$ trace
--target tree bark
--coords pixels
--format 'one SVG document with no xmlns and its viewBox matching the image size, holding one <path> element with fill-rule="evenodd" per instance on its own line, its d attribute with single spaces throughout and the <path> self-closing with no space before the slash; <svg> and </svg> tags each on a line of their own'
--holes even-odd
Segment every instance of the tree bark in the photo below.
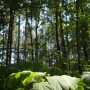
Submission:
<svg viewBox="0 0 90 90">
<path fill-rule="evenodd" d="M 79 15 L 78 17 L 79 9 L 79 2 L 80 1 L 76 0 L 76 40 L 77 44 L 76 45 L 77 49 L 78 61 L 77 59 L 78 63 L 78 68 L 79 74 L 82 74 L 82 69 L 80 57 L 80 47 L 81 49 L 80 44 L 80 36 L 79 31 L 80 33 L 79 28 Z"/>
<path fill-rule="evenodd" d="M 31 51 L 32 63 L 34 63 L 34 59 L 33 55 L 34 57 L 33 52 L 33 46 L 32 33 L 32 6 L 31 8 L 31 24 L 30 33 L 31 45 L 32 49 L 31 47 Z"/>
<path fill-rule="evenodd" d="M 35 56 L 37 61 L 35 62 L 38 62 L 38 32 L 37 31 L 38 27 L 37 16 L 35 20 L 36 20 L 36 28 L 35 32 L 36 38 L 35 39 L 36 43 L 35 50 Z"/>
<path fill-rule="evenodd" d="M 10 67 L 11 60 L 12 48 L 12 44 L 13 32 L 13 26 L 14 18 L 13 11 L 14 10 L 10 9 L 10 17 L 9 28 L 8 37 L 7 48 L 7 52 L 6 65 L 7 67 L 9 65 Z"/>
<path fill-rule="evenodd" d="M 54 26 L 56 26 L 55 30 L 56 34 L 56 44 L 57 50 L 60 54 L 60 47 L 59 43 L 58 30 L 58 8 L 56 6 L 55 18 L 56 16 L 56 25 Z"/>
<path fill-rule="evenodd" d="M 28 44 L 27 39 L 28 32 L 27 34 L 28 28 L 28 21 L 27 8 L 27 4 L 26 6 L 26 19 L 25 30 L 25 34 L 24 47 L 24 60 L 26 63 L 27 57 L 27 42 Z"/>
<path fill-rule="evenodd" d="M 69 53 L 69 46 L 68 35 L 69 37 L 68 33 L 68 29 L 67 24 L 68 24 L 67 17 L 67 7 L 68 3 L 67 5 L 68 1 L 66 0 L 65 8 L 66 12 L 66 24 L 65 22 L 66 26 L 66 29 L 65 27 L 66 31 L 66 49 L 67 55 L 66 54 L 67 63 L 67 70 L 70 71 L 70 66 Z"/>
<path fill-rule="evenodd" d="M 19 58 L 19 54 L 20 44 L 20 15 L 19 15 L 18 28 L 18 41 L 17 54 L 17 64 L 18 66 L 20 62 Z M 19 11 L 19 13 L 20 13 L 20 12 Z"/>
<path fill-rule="evenodd" d="M 81 22 L 81 33 L 82 45 L 85 59 L 87 62 L 88 64 L 88 50 L 87 52 L 88 47 L 88 43 L 87 42 L 89 37 L 88 32 L 88 24 L 85 20 Z M 81 6 L 81 12 L 84 13 L 85 13 L 84 10 L 85 6 Z"/>
</svg>

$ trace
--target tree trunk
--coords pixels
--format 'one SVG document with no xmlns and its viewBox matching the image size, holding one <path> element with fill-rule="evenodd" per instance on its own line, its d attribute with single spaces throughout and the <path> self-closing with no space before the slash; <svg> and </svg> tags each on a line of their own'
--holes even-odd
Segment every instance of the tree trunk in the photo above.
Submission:
<svg viewBox="0 0 90 90">
<path fill-rule="evenodd" d="M 5 44 L 4 41 L 5 43 L 4 38 L 5 40 L 4 34 L 5 36 L 4 31 L 4 23 L 3 25 L 3 44 L 2 51 L 2 55 L 1 66 L 3 66 L 4 54 L 5 50 L 4 46 Z"/>
<path fill-rule="evenodd" d="M 88 64 L 88 53 L 87 48 L 88 50 L 88 45 L 87 41 L 89 37 L 88 32 L 88 24 L 85 20 L 81 22 L 81 33 L 82 45 L 85 59 L 87 62 Z M 81 12 L 84 13 L 85 13 L 83 9 L 84 9 L 85 6 L 81 6 Z"/>
<path fill-rule="evenodd" d="M 33 52 L 33 47 L 32 34 L 32 6 L 31 8 L 31 24 L 30 33 L 31 45 L 32 49 L 31 47 L 31 51 L 32 63 L 34 63 L 34 59 L 33 55 L 34 57 Z"/>
<path fill-rule="evenodd" d="M 61 38 L 61 42 L 62 54 L 63 57 L 67 58 L 66 49 L 64 37 L 64 34 L 62 25 L 62 21 L 61 12 L 60 15 L 60 32 Z"/>
<path fill-rule="evenodd" d="M 20 60 L 19 59 L 19 55 L 20 43 L 20 15 L 19 15 L 18 28 L 18 41 L 17 54 L 17 65 L 19 65 Z"/>
<path fill-rule="evenodd" d="M 82 34 L 81 36 L 82 40 L 82 44 L 84 55 L 86 61 L 88 62 L 88 55 L 87 48 L 88 48 L 87 39 L 88 37 L 87 30 L 88 32 L 87 23 L 83 22 L 82 25 L 81 29 L 83 30 L 81 30 Z"/>
<path fill-rule="evenodd" d="M 69 54 L 69 45 L 68 36 L 68 32 L 67 23 L 68 25 L 67 16 L 67 5 L 68 1 L 66 0 L 66 5 L 65 3 L 66 7 L 65 9 L 66 11 L 66 29 L 65 27 L 66 31 L 66 48 L 67 56 L 66 54 L 67 58 L 66 56 L 67 62 L 67 70 L 70 71 L 70 67 Z"/>
<path fill-rule="evenodd" d="M 35 33 L 36 37 L 35 42 L 36 40 L 35 52 L 35 56 L 37 61 L 35 62 L 38 62 L 38 32 L 37 34 L 38 24 L 37 19 L 35 19 L 36 21 L 36 28 Z M 37 17 L 36 16 L 36 18 L 37 18 Z"/>
<path fill-rule="evenodd" d="M 24 47 L 24 60 L 26 63 L 27 57 L 27 42 L 28 44 L 27 39 L 28 32 L 27 34 L 28 26 L 28 21 L 27 8 L 27 4 L 26 6 L 26 19 L 25 30 L 25 34 Z"/>
<path fill-rule="evenodd" d="M 55 30 L 56 34 L 56 44 L 57 50 L 59 53 L 60 55 L 60 47 L 59 43 L 58 30 L 58 8 L 56 6 L 56 11 L 55 15 L 56 19 L 56 25 L 54 26 L 56 26 Z"/>
<path fill-rule="evenodd" d="M 7 52 L 6 65 L 7 67 L 9 65 L 10 67 L 11 60 L 12 48 L 12 43 L 13 31 L 13 26 L 14 18 L 13 11 L 14 10 L 10 9 L 10 17 L 9 28 L 8 37 L 7 48 Z"/>
<path fill-rule="evenodd" d="M 78 68 L 79 74 L 82 74 L 82 70 L 80 57 L 80 47 L 81 49 L 80 44 L 80 39 L 79 35 L 80 37 L 79 32 L 80 32 L 79 29 L 79 19 L 78 15 L 79 11 L 78 12 L 79 8 L 78 0 L 76 0 L 76 21 L 77 19 L 76 24 L 76 40 L 77 44 L 76 45 L 77 49 L 78 61 L 77 59 L 78 63 Z"/>
</svg>

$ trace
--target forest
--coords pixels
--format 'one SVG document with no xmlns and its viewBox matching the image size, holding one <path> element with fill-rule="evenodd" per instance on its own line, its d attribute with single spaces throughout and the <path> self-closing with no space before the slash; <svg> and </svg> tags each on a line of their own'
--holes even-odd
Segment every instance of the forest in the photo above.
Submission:
<svg viewBox="0 0 90 90">
<path fill-rule="evenodd" d="M 0 0 L 0 90 L 90 90 L 90 0 Z"/>
</svg>

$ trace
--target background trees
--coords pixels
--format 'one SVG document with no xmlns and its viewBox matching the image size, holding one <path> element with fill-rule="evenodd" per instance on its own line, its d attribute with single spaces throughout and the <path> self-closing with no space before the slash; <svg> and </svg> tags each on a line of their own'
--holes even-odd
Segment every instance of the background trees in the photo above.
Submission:
<svg viewBox="0 0 90 90">
<path fill-rule="evenodd" d="M 18 65 L 22 62 L 29 62 L 35 65 L 38 63 L 45 65 L 49 67 L 57 67 L 63 70 L 67 70 L 70 71 L 74 70 L 78 70 L 81 75 L 82 71 L 88 69 L 90 62 L 89 52 L 90 48 L 89 37 L 90 39 L 90 15 L 89 11 L 90 9 L 89 0 L 84 1 L 80 0 L 14 0 L 16 1 L 8 0 L 10 1 L 5 0 L 1 0 L 0 3 L 0 53 L 0 58 L 1 66 L 5 66 L 3 65 L 9 66 L 13 63 Z"/>
</svg>

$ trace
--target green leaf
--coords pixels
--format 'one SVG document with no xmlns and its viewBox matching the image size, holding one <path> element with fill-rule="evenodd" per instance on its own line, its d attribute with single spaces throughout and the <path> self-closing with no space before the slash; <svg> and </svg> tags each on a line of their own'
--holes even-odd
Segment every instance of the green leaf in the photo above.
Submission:
<svg viewBox="0 0 90 90">
<path fill-rule="evenodd" d="M 47 77 L 47 79 L 48 81 L 55 90 L 70 90 L 68 89 L 76 90 L 78 88 L 78 84 L 76 83 L 78 83 L 80 79 L 78 78 L 72 77 L 65 75 L 61 75 L 63 76 L 57 76 Z M 61 89 L 58 89 L 59 88 Z"/>
<path fill-rule="evenodd" d="M 15 74 L 15 77 L 17 80 L 20 76 L 21 72 L 19 72 Z"/>
<path fill-rule="evenodd" d="M 5 88 L 11 88 L 15 87 L 15 84 L 17 81 L 15 77 L 15 73 L 13 73 L 8 76 L 4 85 Z"/>
<path fill-rule="evenodd" d="M 43 76 L 47 75 L 45 74 L 47 73 L 37 72 L 31 72 L 31 74 L 22 81 L 23 85 L 25 86 L 29 84 L 31 82 L 40 82 L 44 81 Z"/>
<path fill-rule="evenodd" d="M 90 87 L 90 72 L 83 72 L 82 78 L 84 83 L 88 86 Z"/>
<path fill-rule="evenodd" d="M 75 90 L 85 90 L 84 87 L 84 85 L 82 79 L 78 82 L 78 88 Z"/>
<path fill-rule="evenodd" d="M 36 81 L 37 82 L 44 82 L 45 81 L 44 76 L 45 78 L 47 74 L 45 73 L 47 72 L 42 73 L 44 72 L 40 72 L 36 74 L 34 78 Z"/>
<path fill-rule="evenodd" d="M 48 82 L 44 82 L 42 83 L 34 83 L 33 86 L 33 90 L 54 90 L 54 89 Z"/>
<path fill-rule="evenodd" d="M 31 72 L 30 75 L 23 80 L 22 81 L 23 85 L 25 86 L 31 82 L 34 81 L 33 79 L 36 74 L 35 72 Z"/>
<path fill-rule="evenodd" d="M 45 78 L 47 78 L 47 82 L 42 82 L 44 83 L 40 82 L 42 83 L 37 83 L 33 84 L 33 90 L 79 90 L 77 89 L 78 87 L 78 82 L 81 80 L 78 78 L 72 77 L 64 75 L 60 76 L 55 76 L 49 77 L 49 76 Z M 81 88 L 81 87 L 80 86 L 80 88 Z"/>
<path fill-rule="evenodd" d="M 22 88 L 17 88 L 19 89 L 15 89 L 18 90 L 25 90 Z"/>
<path fill-rule="evenodd" d="M 32 73 L 30 72 L 32 71 L 22 71 L 20 76 L 21 80 L 23 80 Z M 16 74 L 17 74 L 17 73 L 16 72 Z"/>
</svg>

